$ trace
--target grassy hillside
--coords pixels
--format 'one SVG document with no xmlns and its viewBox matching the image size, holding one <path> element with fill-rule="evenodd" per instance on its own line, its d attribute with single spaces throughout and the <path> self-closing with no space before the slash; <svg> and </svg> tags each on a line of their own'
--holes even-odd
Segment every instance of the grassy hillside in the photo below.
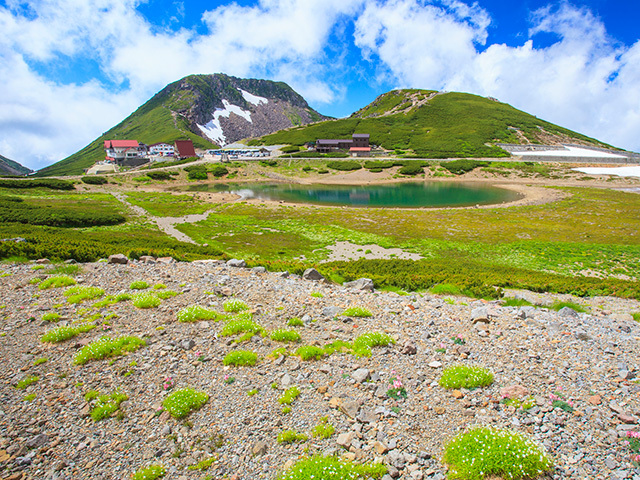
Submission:
<svg viewBox="0 0 640 480">
<path fill-rule="evenodd" d="M 0 155 L 0 174 L 5 175 L 25 175 L 31 172 L 32 170 L 24 166 L 19 163 Z"/>
<path fill-rule="evenodd" d="M 122 122 L 76 153 L 54 164 L 39 171 L 36 176 L 78 175 L 98 161 L 104 158 L 104 140 L 113 139 L 134 139 L 147 144 L 162 142 L 172 143 L 176 140 L 188 138 L 192 140 L 196 148 L 213 148 L 214 144 L 191 132 L 184 118 L 172 115 L 171 111 L 163 105 L 161 98 L 154 97 Z"/>
<path fill-rule="evenodd" d="M 301 145 L 322 138 L 333 138 L 348 137 L 355 133 L 370 133 L 372 143 L 390 150 L 402 150 L 413 156 L 432 158 L 463 157 L 492 157 L 509 156 L 503 150 L 491 144 L 496 143 L 523 143 L 524 136 L 532 143 L 541 143 L 543 133 L 566 141 L 570 140 L 605 147 L 610 147 L 596 140 L 539 119 L 504 103 L 478 96 L 464 93 L 448 93 L 435 95 L 434 91 L 420 90 L 401 90 L 390 92 L 379 97 L 376 101 L 345 119 L 335 120 L 287 130 L 262 137 L 261 142 L 267 144 L 286 144 Z"/>
</svg>

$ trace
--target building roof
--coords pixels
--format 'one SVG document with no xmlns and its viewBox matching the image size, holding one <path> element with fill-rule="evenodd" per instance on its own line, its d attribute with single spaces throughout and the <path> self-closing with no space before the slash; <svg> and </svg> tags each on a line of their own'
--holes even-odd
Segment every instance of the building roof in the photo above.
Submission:
<svg viewBox="0 0 640 480">
<path fill-rule="evenodd" d="M 353 133 L 352 138 L 357 138 L 368 139 L 370 136 L 370 134 L 354 134 Z"/>
<path fill-rule="evenodd" d="M 338 145 L 339 143 L 350 142 L 351 142 L 351 139 L 347 140 L 327 139 L 319 139 L 316 141 L 316 145 L 320 144 L 323 145 Z"/>
<path fill-rule="evenodd" d="M 352 152 L 370 152 L 372 148 L 368 147 L 351 147 L 350 150 Z"/>
<path fill-rule="evenodd" d="M 178 156 L 183 157 L 197 157 L 192 141 L 190 140 L 175 140 L 175 149 L 178 154 Z"/>
<path fill-rule="evenodd" d="M 137 140 L 105 140 L 104 145 L 104 149 L 111 148 L 120 148 L 133 147 L 138 148 L 139 144 Z"/>
<path fill-rule="evenodd" d="M 149 147 L 162 146 L 160 145 L 172 146 L 172 145 L 165 142 L 158 142 L 160 143 L 156 143 L 149 145 Z"/>
</svg>

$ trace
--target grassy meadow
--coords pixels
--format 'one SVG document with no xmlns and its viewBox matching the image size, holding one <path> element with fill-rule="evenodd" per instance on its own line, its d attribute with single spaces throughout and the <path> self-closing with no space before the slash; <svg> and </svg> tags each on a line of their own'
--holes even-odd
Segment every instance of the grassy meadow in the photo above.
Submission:
<svg viewBox="0 0 640 480">
<path fill-rule="evenodd" d="M 27 216 L 14 222 L 10 216 L 0 227 L 1 238 L 23 237 L 27 242 L 0 242 L 0 257 L 75 259 L 91 262 L 113 253 L 125 253 L 135 258 L 141 255 L 171 256 L 184 260 L 213 257 L 226 258 L 237 257 L 272 268 L 298 272 L 313 264 L 337 281 L 363 275 L 374 278 L 379 286 L 421 290 L 442 283 L 451 283 L 481 296 L 492 296 L 487 287 L 514 287 L 582 294 L 611 293 L 622 296 L 640 297 L 637 280 L 640 274 L 640 195 L 609 189 L 582 187 L 551 187 L 566 193 L 564 199 L 541 205 L 472 209 L 387 209 L 302 206 L 253 202 L 207 203 L 193 193 L 176 194 L 166 192 L 175 182 L 151 182 L 158 191 L 141 191 L 137 183 L 120 177 L 117 187 L 129 202 L 142 208 L 155 217 L 173 217 L 211 212 L 207 219 L 196 223 L 177 224 L 176 228 L 200 245 L 183 243 L 169 237 L 147 219 L 131 215 L 125 206 L 109 193 L 114 183 L 80 191 L 63 191 L 44 188 L 24 189 L 0 188 L 0 212 L 14 212 L 16 203 L 30 208 L 27 212 L 53 211 L 54 220 L 38 221 Z M 340 240 L 360 245 L 375 244 L 385 248 L 399 248 L 424 257 L 420 262 L 390 261 L 326 262 L 332 246 Z M 562 177 L 562 172 L 548 167 L 496 162 L 479 170 L 497 177 L 508 174 L 549 180 Z M 303 177 L 323 168 L 324 162 L 288 159 L 270 167 L 253 165 L 255 177 L 265 176 L 267 171 Z M 76 223 L 60 224 L 54 215 L 62 209 L 79 214 Z M 442 166 L 426 165 L 426 173 L 437 176 Z M 234 176 L 243 172 L 240 164 L 230 169 Z M 81 214 L 91 212 L 89 221 Z M 183 171 L 179 181 L 187 181 Z"/>
</svg>

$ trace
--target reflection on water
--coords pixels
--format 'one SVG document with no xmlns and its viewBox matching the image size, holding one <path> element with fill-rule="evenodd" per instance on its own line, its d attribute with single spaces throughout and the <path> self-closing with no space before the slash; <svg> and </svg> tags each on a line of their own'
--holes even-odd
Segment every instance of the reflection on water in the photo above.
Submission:
<svg viewBox="0 0 640 480">
<path fill-rule="evenodd" d="M 499 188 L 451 182 L 404 182 L 402 183 L 375 185 L 305 185 L 280 183 L 232 184 L 200 184 L 187 187 L 187 191 L 226 192 L 237 194 L 243 199 L 256 199 L 325 205 L 383 207 L 433 207 L 482 205 L 508 202 L 521 198 L 517 193 Z"/>
</svg>

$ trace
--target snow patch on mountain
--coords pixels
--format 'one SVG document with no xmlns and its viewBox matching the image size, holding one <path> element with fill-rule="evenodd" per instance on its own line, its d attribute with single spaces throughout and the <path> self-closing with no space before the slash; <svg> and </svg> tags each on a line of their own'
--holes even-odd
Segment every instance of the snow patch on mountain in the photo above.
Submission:
<svg viewBox="0 0 640 480">
<path fill-rule="evenodd" d="M 262 104 L 260 103 L 268 104 L 268 99 L 266 98 L 254 95 L 246 91 L 239 88 L 238 88 L 244 99 L 248 102 L 256 106 Z"/>
<path fill-rule="evenodd" d="M 251 112 L 243 110 L 240 106 L 234 105 L 224 99 L 222 100 L 224 107 L 223 109 L 217 109 L 213 114 L 212 120 L 205 125 L 197 124 L 201 131 L 212 141 L 217 143 L 222 146 L 226 145 L 227 140 L 220 122 L 220 117 L 229 118 L 232 113 L 244 118 L 247 122 L 252 123 Z M 254 97 L 268 102 L 268 100 L 253 96 Z M 240 91 L 244 94 L 251 95 L 246 92 Z"/>
</svg>

